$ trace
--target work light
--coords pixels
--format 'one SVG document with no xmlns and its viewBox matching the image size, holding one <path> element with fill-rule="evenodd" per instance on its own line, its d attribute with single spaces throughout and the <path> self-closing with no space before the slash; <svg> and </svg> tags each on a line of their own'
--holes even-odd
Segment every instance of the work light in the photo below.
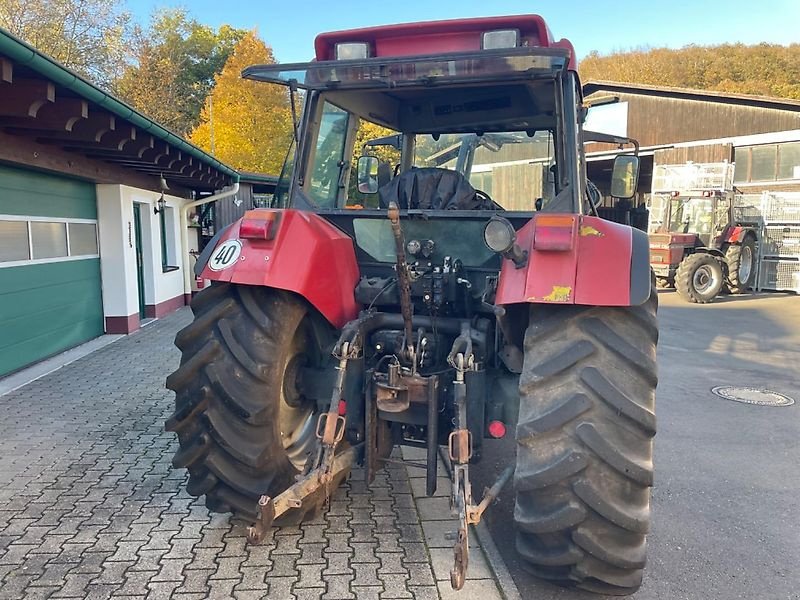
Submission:
<svg viewBox="0 0 800 600">
<path fill-rule="evenodd" d="M 501 217 L 496 216 L 491 218 L 484 228 L 484 239 L 486 246 L 494 252 L 502 254 L 511 249 L 516 239 L 516 234 L 512 224 L 507 220 Z"/>
<path fill-rule="evenodd" d="M 491 49 L 514 48 L 519 46 L 520 34 L 519 29 L 511 29 L 507 30 L 499 30 L 484 32 L 482 36 L 482 49 Z"/>
<path fill-rule="evenodd" d="M 335 60 L 348 60 L 365 59 L 369 57 L 369 44 L 365 42 L 350 42 L 346 43 L 337 43 L 335 46 Z"/>
</svg>

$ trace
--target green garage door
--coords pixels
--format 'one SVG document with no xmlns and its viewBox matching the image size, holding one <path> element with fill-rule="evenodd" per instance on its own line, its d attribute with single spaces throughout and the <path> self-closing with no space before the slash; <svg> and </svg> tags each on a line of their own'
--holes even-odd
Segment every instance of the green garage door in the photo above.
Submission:
<svg viewBox="0 0 800 600">
<path fill-rule="evenodd" d="M 0 165 L 0 376 L 6 374 L 103 334 L 103 318 L 99 256 L 97 237 L 97 217 L 95 188 L 93 184 L 57 176 Z"/>
</svg>

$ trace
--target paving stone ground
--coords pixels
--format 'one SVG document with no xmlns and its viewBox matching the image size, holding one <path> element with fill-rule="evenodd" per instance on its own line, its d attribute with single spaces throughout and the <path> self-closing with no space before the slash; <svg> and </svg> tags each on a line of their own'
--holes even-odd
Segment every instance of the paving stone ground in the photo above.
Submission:
<svg viewBox="0 0 800 600">
<path fill-rule="evenodd" d="M 448 586 L 455 526 L 449 513 L 447 479 L 441 478 L 437 497 L 425 498 L 423 471 L 392 463 L 367 488 L 362 471 L 357 469 L 333 497 L 328 511 L 301 526 L 274 529 L 260 546 L 246 544 L 244 527 L 231 524 L 228 515 L 210 514 L 202 503 L 185 493 L 185 472 L 171 469 L 171 459 L 177 445 L 173 434 L 163 431 L 163 422 L 172 410 L 173 394 L 164 388 L 165 377 L 178 365 L 179 355 L 172 343 L 175 334 L 192 317 L 186 308 L 0 398 L 0 599 L 37 598 L 199 599 L 218 598 L 322 599 L 451 598 L 494 600 L 502 596 L 474 538 L 468 583 L 457 596 Z M 412 451 L 405 458 L 418 458 Z"/>
</svg>

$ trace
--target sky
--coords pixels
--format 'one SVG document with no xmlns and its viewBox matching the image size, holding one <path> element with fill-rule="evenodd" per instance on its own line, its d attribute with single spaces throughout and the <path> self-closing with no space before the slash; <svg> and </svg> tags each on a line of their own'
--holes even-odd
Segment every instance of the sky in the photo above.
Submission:
<svg viewBox="0 0 800 600">
<path fill-rule="evenodd" d="M 396 23 L 454 18 L 535 13 L 544 17 L 556 39 L 563 37 L 571 39 L 579 59 L 594 50 L 603 54 L 640 47 L 680 47 L 691 44 L 708 45 L 739 42 L 749 44 L 764 42 L 783 44 L 800 43 L 800 0 L 526 0 L 493 1 L 488 0 L 214 0 L 123 0 L 138 22 L 146 23 L 153 10 L 165 7 L 184 7 L 200 22 L 217 27 L 224 22 L 238 28 L 255 29 L 272 48 L 279 62 L 304 62 L 313 58 L 313 39 L 320 32 Z"/>
</svg>

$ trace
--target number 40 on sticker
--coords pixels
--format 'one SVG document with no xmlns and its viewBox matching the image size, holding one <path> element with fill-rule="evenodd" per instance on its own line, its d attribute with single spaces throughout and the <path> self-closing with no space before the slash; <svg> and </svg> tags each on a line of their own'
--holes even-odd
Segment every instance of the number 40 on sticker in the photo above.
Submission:
<svg viewBox="0 0 800 600">
<path fill-rule="evenodd" d="M 232 239 L 224 242 L 215 248 L 208 262 L 208 267 L 213 271 L 220 271 L 230 267 L 237 261 L 241 253 L 242 246 L 239 240 Z"/>
</svg>

